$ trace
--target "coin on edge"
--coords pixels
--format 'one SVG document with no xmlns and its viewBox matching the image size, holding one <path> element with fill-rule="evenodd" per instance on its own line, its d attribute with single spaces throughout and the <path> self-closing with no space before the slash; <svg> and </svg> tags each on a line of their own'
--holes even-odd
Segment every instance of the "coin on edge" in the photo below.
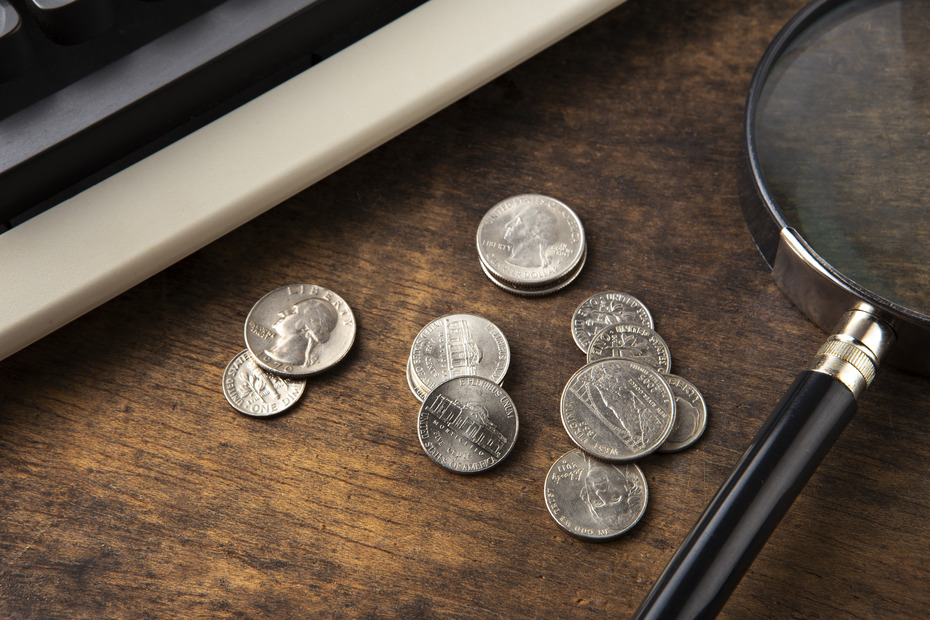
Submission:
<svg viewBox="0 0 930 620">
<path fill-rule="evenodd" d="M 645 475 L 635 463 L 612 464 L 599 460 L 578 449 L 573 449 L 559 458 L 549 470 L 544 485 L 545 502 L 550 515 L 563 528 L 574 535 L 591 540 L 606 540 L 614 538 L 630 530 L 641 518 L 645 512 L 648 499 L 648 489 Z"/>
<path fill-rule="evenodd" d="M 493 381 L 480 376 L 464 376 L 446 381 L 431 391 L 423 402 L 418 415 L 418 434 L 421 445 L 429 457 L 440 466 L 458 473 L 477 473 L 495 466 L 507 456 L 515 445 L 519 426 L 517 410 L 509 395 Z"/>
<path fill-rule="evenodd" d="M 224 372 L 222 386 L 225 397 L 233 408 L 244 414 L 257 417 L 266 417 L 278 414 L 293 406 L 304 392 L 306 381 L 290 379 L 266 372 L 256 364 L 248 350 L 243 350 L 230 361 Z"/>
<path fill-rule="evenodd" d="M 572 335 L 576 343 L 583 352 L 587 352 L 590 342 L 598 332 L 611 325 L 621 323 L 637 324 L 645 327 L 654 328 L 652 316 L 644 304 L 633 296 L 619 292 L 601 292 L 593 295 L 581 303 L 573 313 L 572 322 Z"/>
<path fill-rule="evenodd" d="M 628 359 L 642 363 L 664 374 L 669 372 L 671 367 L 671 358 L 668 346 L 662 338 L 651 328 L 629 324 L 614 324 L 597 333 L 590 343 L 587 353 L 587 363 L 607 358 L 617 358 Z"/>
<path fill-rule="evenodd" d="M 326 370 L 342 360 L 351 348 L 356 334 L 356 324 L 351 308 L 339 295 L 325 288 L 310 284 L 295 284 L 278 288 L 263 296 L 250 310 L 245 323 L 244 334 L 247 348 L 260 366 L 276 374 L 292 378 L 306 377 Z"/>
<path fill-rule="evenodd" d="M 482 317 L 470 314 L 461 313 L 446 315 L 435 319 L 421 329 L 414 339 L 409 357 L 411 381 L 425 393 L 452 377 L 475 375 L 483 376 L 498 384 L 503 380 L 510 363 L 510 350 L 508 341 L 501 330 L 494 324 Z"/>
<path fill-rule="evenodd" d="M 607 358 L 584 366 L 569 379 L 562 393 L 560 408 L 563 425 L 569 436 L 578 447 L 599 458 L 614 461 L 625 461 L 637 459 L 653 452 L 663 443 L 671 430 L 675 416 L 675 400 L 669 385 L 658 372 L 639 362 L 615 358 Z"/>
<path fill-rule="evenodd" d="M 505 199 L 492 207 L 483 217 L 477 230 L 477 247 L 481 263 L 496 279 L 514 288 L 534 287 L 543 288 L 562 280 L 573 271 L 581 259 L 586 248 L 584 229 L 576 213 L 562 202 L 547 196 L 536 194 L 524 194 Z"/>
<path fill-rule="evenodd" d="M 676 403 L 676 417 L 671 431 L 663 444 L 658 448 L 659 452 L 667 453 L 680 451 L 693 445 L 702 435 L 706 427 L 707 409 L 704 399 L 695 386 L 690 382 L 679 376 L 666 374 L 664 377 L 669 384 L 675 397 Z"/>
</svg>

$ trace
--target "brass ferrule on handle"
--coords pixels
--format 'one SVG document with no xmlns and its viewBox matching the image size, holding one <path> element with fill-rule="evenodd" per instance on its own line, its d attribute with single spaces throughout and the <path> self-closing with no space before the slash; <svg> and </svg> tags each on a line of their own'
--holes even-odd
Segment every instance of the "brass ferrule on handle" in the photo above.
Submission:
<svg viewBox="0 0 930 620">
<path fill-rule="evenodd" d="M 874 308 L 861 302 L 856 307 L 845 313 L 834 332 L 818 352 L 811 366 L 811 370 L 835 377 L 849 389 L 857 399 L 873 380 L 881 360 L 895 342 L 896 334 L 891 324 L 879 316 Z"/>
</svg>

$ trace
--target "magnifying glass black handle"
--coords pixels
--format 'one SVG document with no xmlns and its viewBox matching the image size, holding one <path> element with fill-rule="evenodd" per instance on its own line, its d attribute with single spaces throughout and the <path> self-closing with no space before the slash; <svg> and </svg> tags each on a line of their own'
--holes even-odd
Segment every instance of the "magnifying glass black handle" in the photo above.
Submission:
<svg viewBox="0 0 930 620">
<path fill-rule="evenodd" d="M 800 373 L 785 395 L 765 422 L 727 480 L 710 503 L 634 615 L 634 620 L 713 618 L 720 610 L 758 553 L 857 409 L 857 399 L 873 379 L 879 363 L 896 339 L 891 324 L 878 317 L 873 307 L 860 303 L 844 314 L 834 333 L 818 352 L 810 369 Z"/>
<path fill-rule="evenodd" d="M 712 618 L 717 614 L 757 554 L 857 409 L 857 401 L 850 389 L 833 377 L 820 372 L 804 371 L 798 377 L 758 433 L 730 476 L 710 503 L 634 615 L 637 620 Z"/>
</svg>

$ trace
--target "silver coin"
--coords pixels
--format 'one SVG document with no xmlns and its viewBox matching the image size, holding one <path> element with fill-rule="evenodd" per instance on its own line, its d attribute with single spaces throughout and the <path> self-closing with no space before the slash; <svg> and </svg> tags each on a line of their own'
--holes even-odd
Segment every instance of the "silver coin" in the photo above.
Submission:
<svg viewBox="0 0 930 620">
<path fill-rule="evenodd" d="M 414 339 L 409 356 L 412 380 L 427 393 L 446 380 L 460 376 L 476 375 L 488 378 L 498 384 L 503 380 L 510 363 L 510 351 L 508 341 L 500 329 L 485 318 L 470 314 L 461 313 L 443 316 L 433 320 L 422 329 Z"/>
<path fill-rule="evenodd" d="M 599 460 L 575 448 L 559 458 L 549 470 L 544 485 L 545 502 L 550 514 L 559 525 L 572 534 L 590 540 L 608 540 L 629 531 L 641 518 L 645 512 L 648 499 L 648 489 L 645 475 L 635 463 L 612 464 Z"/>
<path fill-rule="evenodd" d="M 495 278 L 515 288 L 526 286 L 544 286 L 563 279 L 577 267 L 586 247 L 584 229 L 578 216 L 565 204 L 551 197 L 535 194 L 525 194 L 509 198 L 497 204 L 488 211 L 480 222 L 477 233 L 477 244 L 480 261 Z"/>
<path fill-rule="evenodd" d="M 293 406 L 304 392 L 306 381 L 290 379 L 266 372 L 256 364 L 248 350 L 243 350 L 230 361 L 224 372 L 222 384 L 223 392 L 230 405 L 239 412 L 252 416 L 265 417 L 278 414 Z"/>
<path fill-rule="evenodd" d="M 596 334 L 589 346 L 587 353 L 587 363 L 607 358 L 617 358 L 628 359 L 642 363 L 664 374 L 669 372 L 671 365 L 671 358 L 668 346 L 662 338 L 652 329 L 638 325 L 624 324 L 616 324 L 607 327 Z"/>
<path fill-rule="evenodd" d="M 503 460 L 515 445 L 519 426 L 517 410 L 508 394 L 493 381 L 480 376 L 466 376 L 452 379 L 441 384 L 430 392 L 421 406 L 418 417 L 418 435 L 422 448 L 432 460 L 443 467 L 459 473 L 475 473 L 489 469 Z"/>
<path fill-rule="evenodd" d="M 415 379 L 413 375 L 410 361 L 408 357 L 408 362 L 406 368 L 406 376 L 408 385 L 411 391 L 417 399 L 421 402 L 425 399 L 429 392 L 423 388 Z"/>
<path fill-rule="evenodd" d="M 675 400 L 668 383 L 653 369 L 635 361 L 613 358 L 607 358 L 587 365 L 575 373 L 568 381 L 563 391 L 560 406 L 562 422 L 569 436 L 578 447 L 599 458 L 614 461 L 634 460 L 655 451 L 665 440 L 671 430 L 675 416 Z"/>
<path fill-rule="evenodd" d="M 619 292 L 602 292 L 591 296 L 580 304 L 573 313 L 572 322 L 572 334 L 576 343 L 583 352 L 587 352 L 590 342 L 598 332 L 611 325 L 628 323 L 654 328 L 653 319 L 645 305 L 633 296 Z"/>
<path fill-rule="evenodd" d="M 675 397 L 676 403 L 676 417 L 671 431 L 663 444 L 657 450 L 664 453 L 680 451 L 694 444 L 701 436 L 705 430 L 707 417 L 707 408 L 703 397 L 694 385 L 688 381 L 676 375 L 665 375 L 664 377 L 669 384 Z"/>
<path fill-rule="evenodd" d="M 259 365 L 277 374 L 292 378 L 309 376 L 330 368 L 344 358 L 354 342 L 357 327 L 351 308 L 339 295 L 325 288 L 310 284 L 294 284 L 273 290 L 256 302 L 247 316 L 244 332 L 247 347 Z"/>
<path fill-rule="evenodd" d="M 544 287 L 515 287 L 501 281 L 490 272 L 483 262 L 481 264 L 482 269 L 489 279 L 497 286 L 506 291 L 517 295 L 529 297 L 542 296 L 554 293 L 564 288 L 573 282 L 581 272 L 586 261 L 587 253 L 586 248 L 576 268 L 563 279 Z"/>
</svg>

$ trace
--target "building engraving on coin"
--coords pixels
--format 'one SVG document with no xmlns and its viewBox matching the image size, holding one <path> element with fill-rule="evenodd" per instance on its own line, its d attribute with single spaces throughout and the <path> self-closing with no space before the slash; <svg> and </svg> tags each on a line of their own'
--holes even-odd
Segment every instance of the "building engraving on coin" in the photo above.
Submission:
<svg viewBox="0 0 930 620">
<path fill-rule="evenodd" d="M 633 527 L 644 514 L 648 498 L 648 488 L 642 471 L 634 463 L 614 464 L 601 461 L 576 448 L 560 457 L 549 470 L 546 478 L 544 491 L 547 508 L 555 521 L 572 534 L 594 540 L 604 540 L 618 536 Z"/>
<path fill-rule="evenodd" d="M 675 421 L 672 429 L 665 441 L 659 448 L 658 452 L 675 452 L 686 448 L 694 444 L 701 436 L 705 430 L 707 417 L 707 408 L 703 397 L 694 385 L 685 379 L 676 375 L 664 375 L 672 390 L 676 401 L 676 412 Z"/>
<path fill-rule="evenodd" d="M 460 473 L 474 473 L 488 469 L 503 460 L 514 446 L 518 427 L 517 413 L 512 401 L 505 391 L 493 382 L 483 377 L 471 376 L 455 378 L 442 384 L 428 394 L 422 405 L 418 417 L 418 432 L 421 445 L 428 456 L 441 466 Z"/>
<path fill-rule="evenodd" d="M 249 352 L 245 350 L 236 355 L 227 366 L 223 378 L 223 391 L 229 403 L 237 410 L 247 415 L 264 417 L 280 413 L 292 406 L 301 396 L 307 383 L 303 380 L 291 380 L 266 372 L 257 365 Z"/>
<path fill-rule="evenodd" d="M 572 334 L 576 343 L 582 351 L 587 352 L 590 344 L 596 334 L 609 326 L 617 324 L 633 324 L 650 328 L 654 327 L 653 320 L 646 306 L 636 298 L 622 292 L 601 292 L 593 295 L 580 304 L 573 313 L 572 322 Z"/>
<path fill-rule="evenodd" d="M 524 194 L 509 198 L 497 204 L 486 213 L 478 227 L 477 242 L 480 261 L 488 272 L 505 283 L 519 287 L 554 283 L 573 271 L 578 264 L 586 248 L 583 226 L 577 216 L 567 205 L 551 197 L 535 194 Z"/>
<path fill-rule="evenodd" d="M 662 443 L 670 432 L 675 417 L 675 403 L 670 387 L 656 371 L 635 361 L 609 358 L 586 365 L 569 380 L 563 391 L 561 402 L 561 414 L 563 425 L 570 437 L 580 448 L 600 458 L 619 461 L 636 459 L 655 451 Z"/>
<path fill-rule="evenodd" d="M 614 324 L 603 329 L 597 333 L 591 341 L 587 353 L 587 359 L 588 363 L 607 358 L 617 358 L 630 359 L 644 364 L 662 373 L 668 373 L 671 366 L 671 357 L 667 344 L 655 331 L 647 327 L 631 324 Z"/>
<path fill-rule="evenodd" d="M 246 344 L 258 364 L 273 372 L 291 377 L 307 376 L 329 368 L 343 358 L 354 342 L 355 332 L 354 315 L 346 302 L 334 292 L 316 285 L 298 284 L 278 288 L 264 296 L 253 306 L 246 320 L 245 333 Z"/>
<path fill-rule="evenodd" d="M 509 344 L 499 328 L 484 318 L 468 314 L 453 314 L 437 318 L 422 329 L 413 342 L 409 359 L 409 373 L 417 386 L 427 393 L 442 382 L 455 377 L 475 375 L 486 377 L 498 384 L 503 378 L 509 366 L 510 358 Z"/>
</svg>

